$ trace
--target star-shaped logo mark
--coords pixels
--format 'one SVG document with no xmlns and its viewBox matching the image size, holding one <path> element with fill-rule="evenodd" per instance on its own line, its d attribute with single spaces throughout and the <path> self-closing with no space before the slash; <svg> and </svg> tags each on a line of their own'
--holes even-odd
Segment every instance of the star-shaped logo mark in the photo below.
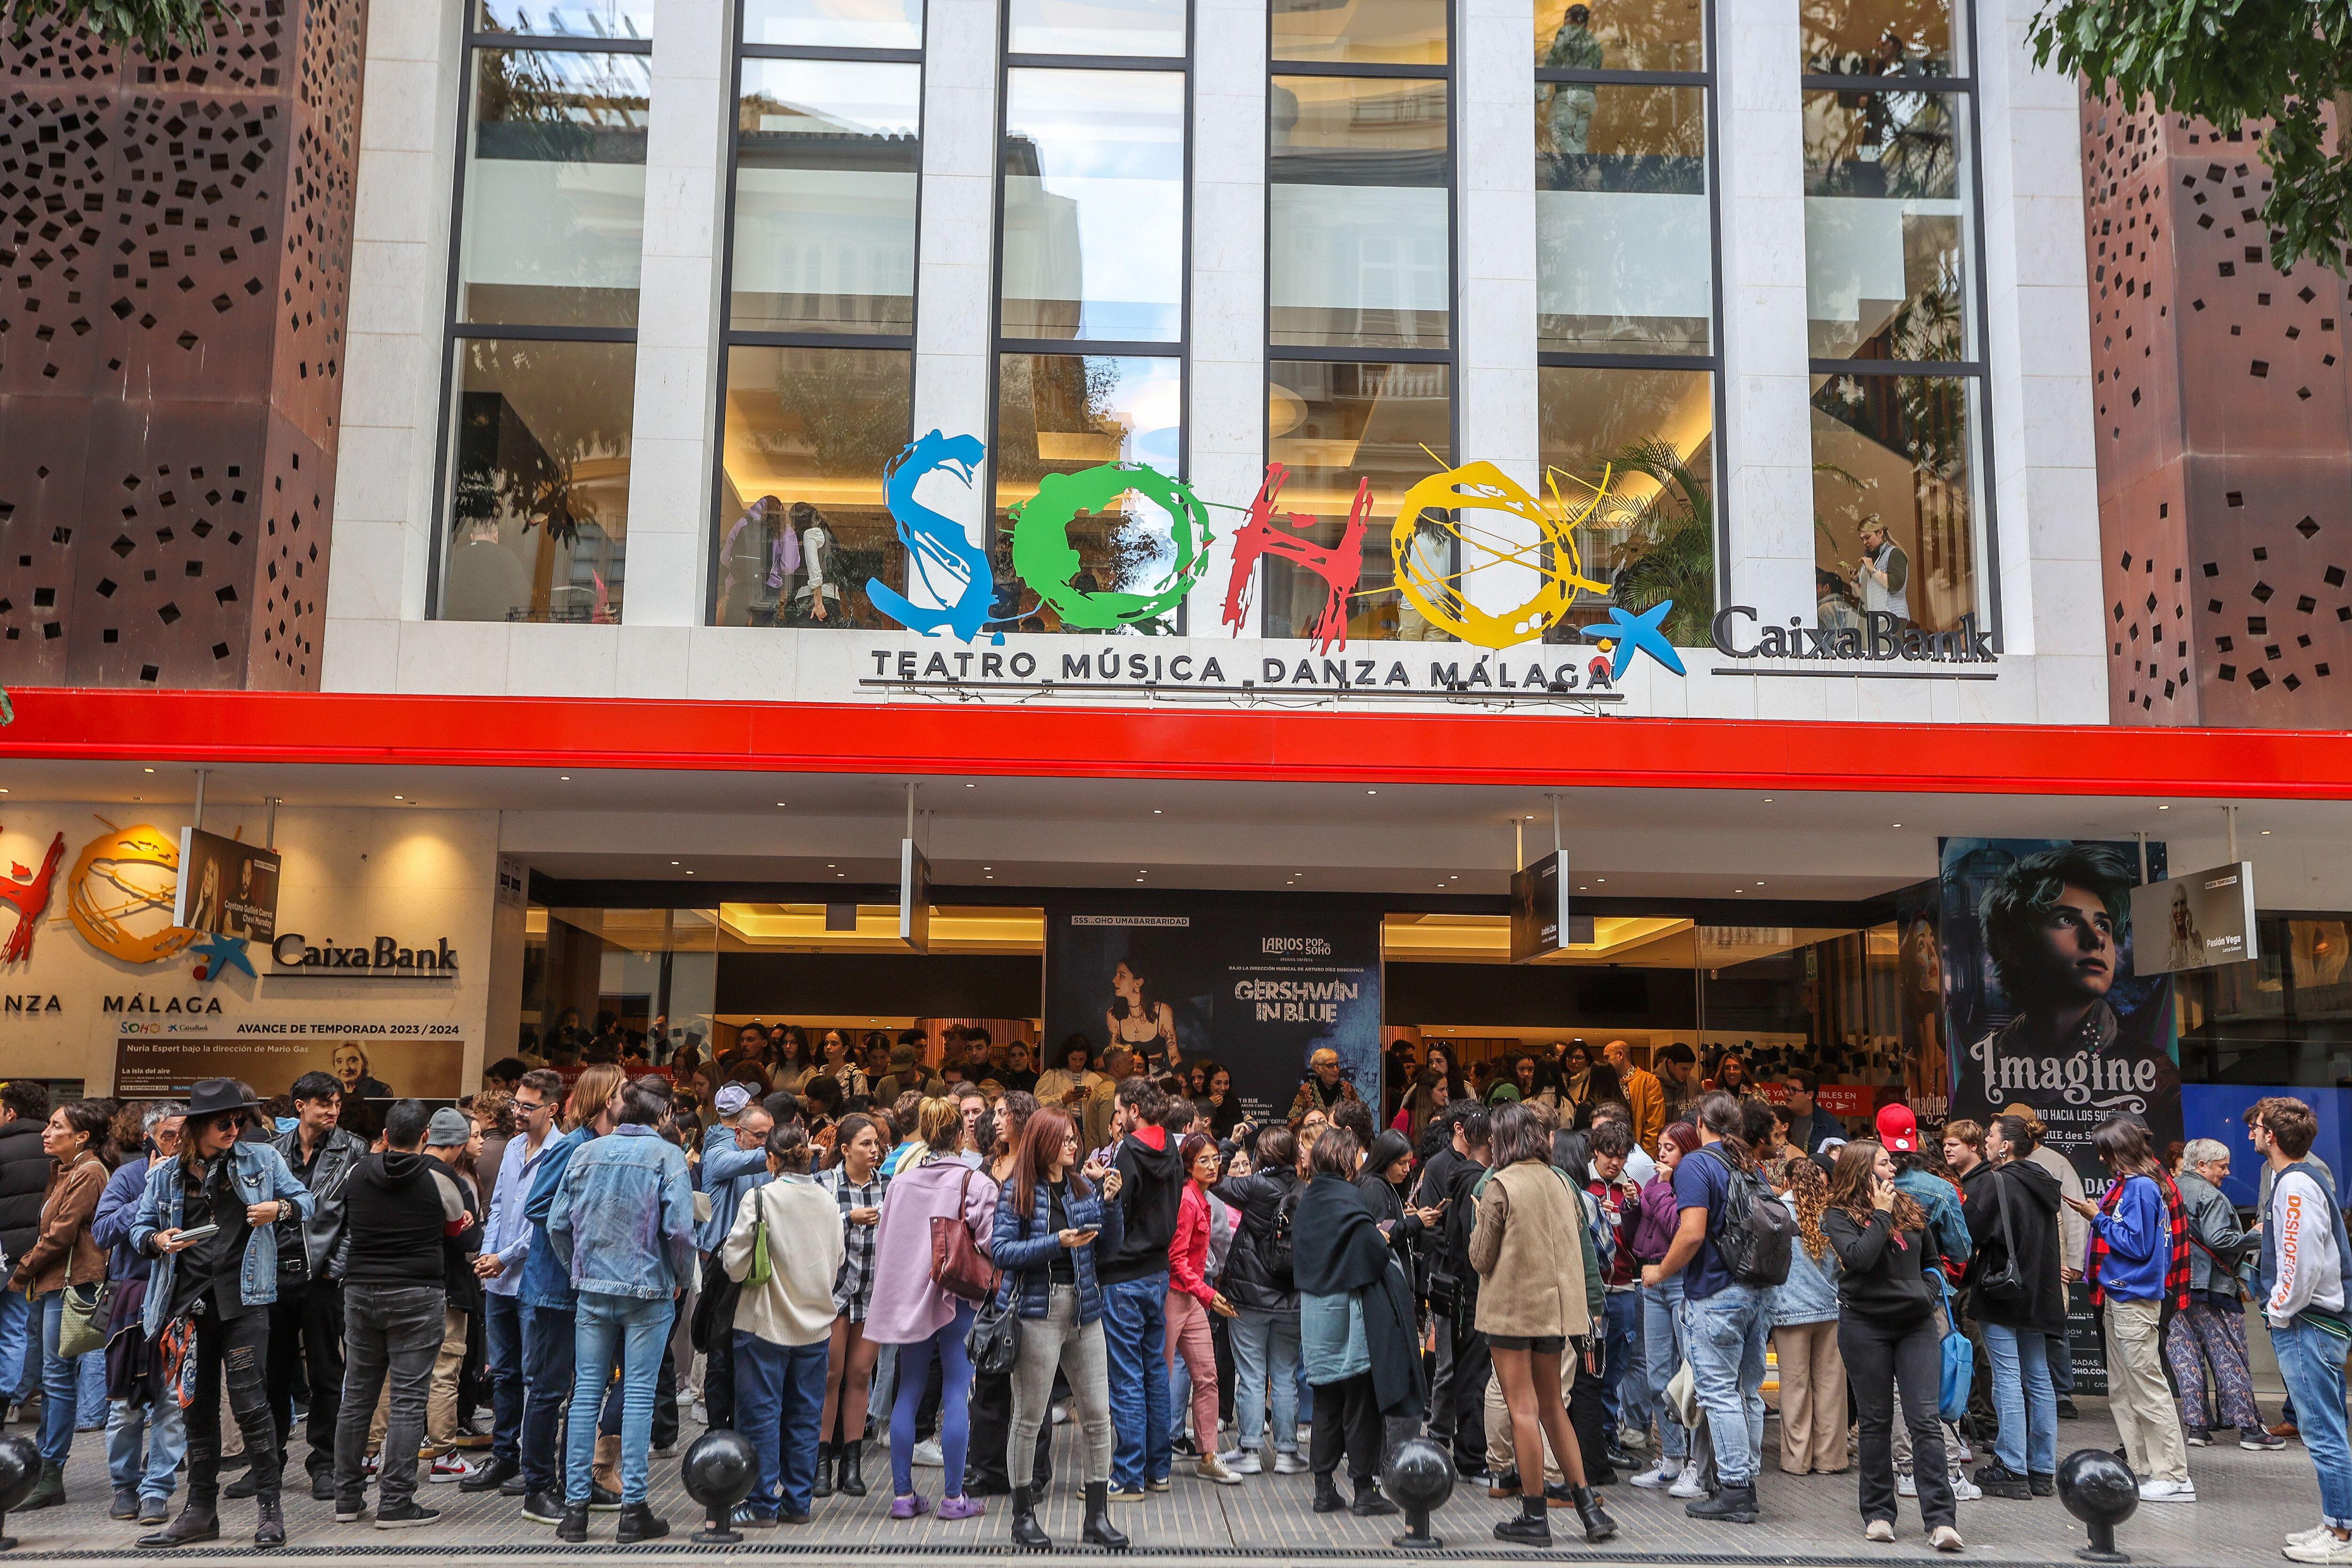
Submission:
<svg viewBox="0 0 2352 1568">
<path fill-rule="evenodd" d="M 216 934 L 209 936 L 194 949 L 199 961 L 194 973 L 197 980 L 218 982 L 231 965 L 241 968 L 250 976 L 258 977 L 246 950 L 247 944 L 243 940 Z"/>
<path fill-rule="evenodd" d="M 1622 679 L 1637 647 L 1678 676 L 1686 674 L 1683 661 L 1661 627 L 1664 617 L 1673 609 L 1673 600 L 1663 600 L 1636 616 L 1619 606 L 1611 606 L 1609 622 L 1584 626 L 1581 629 L 1588 637 L 1614 641 L 1614 655 L 1611 673 L 1612 680 Z"/>
</svg>

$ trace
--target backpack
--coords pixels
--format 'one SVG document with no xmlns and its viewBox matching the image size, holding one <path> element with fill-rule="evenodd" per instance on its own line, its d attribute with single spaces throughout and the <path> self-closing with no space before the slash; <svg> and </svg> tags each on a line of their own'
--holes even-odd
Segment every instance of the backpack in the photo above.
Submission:
<svg viewBox="0 0 2352 1568">
<path fill-rule="evenodd" d="M 1740 1170 L 1711 1147 L 1701 1152 L 1713 1154 L 1727 1168 L 1728 1185 L 1720 1222 L 1710 1237 L 1735 1283 L 1761 1289 L 1783 1285 L 1789 1277 L 1796 1218 L 1756 1175 Z"/>
<path fill-rule="evenodd" d="M 1265 1245 L 1260 1250 L 1260 1261 L 1273 1284 L 1286 1293 L 1296 1289 L 1293 1269 L 1293 1225 L 1297 1205 L 1303 1185 L 1295 1183 L 1280 1201 Z"/>
</svg>

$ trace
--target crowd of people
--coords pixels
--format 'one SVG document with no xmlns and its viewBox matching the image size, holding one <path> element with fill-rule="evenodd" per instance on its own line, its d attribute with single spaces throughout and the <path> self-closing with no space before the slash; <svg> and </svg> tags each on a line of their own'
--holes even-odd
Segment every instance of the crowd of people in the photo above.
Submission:
<svg viewBox="0 0 2352 1568">
<path fill-rule="evenodd" d="M 2079 1279 L 2100 1308 L 2114 1416 L 2145 1502 L 2194 1502 L 2189 1452 L 2223 1430 L 2266 1452 L 2298 1429 L 2318 1472 L 2323 1521 L 2283 1545 L 2294 1562 L 2352 1564 L 2352 1455 L 2345 1442 L 2346 1232 L 2308 1106 L 2282 1097 L 2254 1106 L 2246 1134 L 2264 1170 L 2251 1226 L 2221 1192 L 2231 1152 L 2211 1138 L 2161 1152 L 2137 1120 L 2111 1117 L 2092 1136 L 2108 1179 L 2096 1203 L 2026 1107 L 1927 1132 L 1896 1103 L 1855 1137 L 1796 1072 L 1775 1095 L 1677 1047 L 1642 1068 L 1620 1040 L 1581 1061 L 1515 1061 L 1490 1103 L 1469 1091 L 1444 1047 L 1396 1063 L 1391 1093 L 1360 1092 L 1318 1052 L 1285 1114 L 1246 1115 L 1215 1063 L 1166 1064 L 1076 1038 L 1047 1072 L 1009 1089 L 992 1041 L 963 1036 L 936 1065 L 916 1037 L 892 1041 L 876 1077 L 837 1033 L 798 1059 L 749 1029 L 729 1053 L 678 1077 L 502 1062 L 460 1106 L 346 1102 L 337 1077 L 310 1073 L 271 1106 L 232 1079 L 205 1080 L 182 1103 L 47 1102 L 37 1083 L 0 1084 L 0 1229 L 12 1287 L 0 1303 L 0 1391 L 40 1403 L 38 1508 L 58 1504 L 93 1354 L 100 1356 L 113 1516 L 154 1527 L 147 1548 L 217 1541 L 223 1496 L 255 1500 L 257 1546 L 283 1544 L 282 1478 L 299 1424 L 310 1489 L 344 1523 L 433 1524 L 430 1483 L 446 1480 L 581 1543 L 608 1511 L 624 1544 L 668 1532 L 649 1501 L 649 1461 L 674 1447 L 698 1367 L 703 1419 L 750 1437 L 759 1473 L 736 1524 L 788 1528 L 869 1495 L 887 1457 L 889 1518 L 975 1519 L 996 1500 L 1014 1547 L 1050 1549 L 1038 1505 L 1055 1486 L 1054 1428 L 1073 1422 L 1085 1542 L 1123 1548 L 1138 1504 L 1178 1483 L 1244 1488 L 1265 1473 L 1310 1475 L 1315 1511 L 1392 1514 L 1380 1478 L 1396 1443 L 1424 1430 L 1507 1510 L 1497 1539 L 1548 1546 L 1559 1508 L 1590 1543 L 1616 1535 L 1607 1488 L 1663 1490 L 1701 1521 L 1759 1521 L 1768 1344 L 1776 1352 L 1782 1473 L 1855 1476 L 1864 1538 L 1892 1542 L 1906 1498 L 1931 1546 L 1960 1550 L 1959 1504 L 2050 1499 L 2073 1384 L 2066 1300 Z M 2291 1404 L 2274 1430 L 2255 1408 L 2242 1312 L 2263 1311 Z M 1969 1410 L 1941 1406 L 1944 1360 L 1961 1342 L 1979 1368 Z"/>
</svg>

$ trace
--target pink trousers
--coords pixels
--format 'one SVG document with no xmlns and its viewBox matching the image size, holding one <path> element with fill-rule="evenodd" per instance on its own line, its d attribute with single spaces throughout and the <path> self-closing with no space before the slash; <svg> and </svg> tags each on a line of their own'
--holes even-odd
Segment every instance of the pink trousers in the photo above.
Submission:
<svg viewBox="0 0 2352 1568">
<path fill-rule="evenodd" d="M 1172 1371 L 1178 1353 L 1183 1354 L 1191 1378 L 1195 1440 L 1204 1453 L 1215 1451 L 1219 1428 L 1218 1379 L 1210 1324 L 1210 1308 L 1187 1292 L 1171 1290 L 1166 1306 L 1166 1349 L 1168 1367 Z"/>
</svg>

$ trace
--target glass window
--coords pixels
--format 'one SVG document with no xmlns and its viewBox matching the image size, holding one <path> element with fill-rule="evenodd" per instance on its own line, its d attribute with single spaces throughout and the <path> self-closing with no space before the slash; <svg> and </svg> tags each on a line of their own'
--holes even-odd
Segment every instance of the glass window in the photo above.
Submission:
<svg viewBox="0 0 2352 1568">
<path fill-rule="evenodd" d="M 1360 480 L 1370 480 L 1371 508 L 1362 540 L 1362 565 L 1348 607 L 1348 640 L 1444 640 L 1396 591 L 1390 536 L 1402 496 L 1412 485 L 1452 462 L 1451 369 L 1447 364 L 1276 360 L 1269 364 L 1267 457 L 1289 471 L 1276 510 L 1309 521 L 1308 538 L 1328 548 L 1339 545 Z M 1304 638 L 1320 616 L 1331 589 L 1324 577 L 1286 559 L 1268 555 L 1264 567 L 1264 635 L 1270 638 Z M 1430 529 L 1418 563 L 1432 581 L 1457 581 L 1461 568 L 1445 531 Z"/>
<path fill-rule="evenodd" d="M 743 0 L 741 38 L 748 45 L 832 49 L 860 48 L 917 50 L 923 46 L 924 13 L 922 0 Z"/>
<path fill-rule="evenodd" d="M 654 7 L 652 0 L 478 0 L 477 27 L 481 32 L 614 40 L 650 39 Z"/>
<path fill-rule="evenodd" d="M 649 57 L 635 53 L 573 53 L 488 48 L 476 50 L 470 159 L 466 172 L 457 319 L 461 322 L 554 326 L 633 327 L 636 321 L 644 214 Z"/>
<path fill-rule="evenodd" d="M 1953 363 L 1972 359 L 1969 260 L 1962 193 L 1969 182 L 1952 121 L 1966 106 L 1955 93 L 1874 92 L 1805 94 L 1805 174 L 1809 322 L 1811 357 Z"/>
<path fill-rule="evenodd" d="M 450 519 L 440 615 L 448 619 L 616 624 L 622 611 L 635 349 L 633 343 L 470 338 L 458 340 L 452 442 Z"/>
<path fill-rule="evenodd" d="M 1852 626 L 1864 612 L 1885 612 L 1931 633 L 1960 629 L 1962 616 L 1978 609 L 1979 495 L 1973 456 L 1979 383 L 1973 376 L 1816 374 L 1811 405 L 1816 584 L 1822 625 Z"/>
<path fill-rule="evenodd" d="M 907 333 L 912 331 L 919 146 L 920 67 L 913 65 L 751 58 L 743 62 L 738 142 L 730 323 L 738 331 Z"/>
<path fill-rule="evenodd" d="M 1950 77 L 1966 75 L 1969 69 L 1953 26 L 1954 8 L 1948 0 L 1801 0 L 1800 12 L 1805 74 L 1869 77 L 1922 76 Z"/>
<path fill-rule="evenodd" d="M 1181 333 L 1184 258 L 1184 77 L 1173 72 L 1015 69 L 1008 72 L 1003 160 L 1002 336 L 1010 339 L 1089 339 L 1114 342 L 1176 342 Z"/>
<path fill-rule="evenodd" d="M 1592 602 L 1644 610 L 1664 598 L 1675 604 L 1665 623 L 1676 646 L 1705 646 L 1715 606 L 1713 466 L 1714 392 L 1712 373 L 1634 366 L 1547 367 L 1538 371 L 1540 459 L 1545 472 L 1543 497 L 1574 515 L 1591 512 L 1573 532 L 1580 548 L 1573 572 L 1613 589 Z M 1568 636 L 1573 625 L 1547 635 Z"/>
<path fill-rule="evenodd" d="M 1705 354 L 1710 352 L 1713 307 L 1711 211 L 1706 188 L 1706 93 L 1696 87 L 1539 81 L 1537 85 L 1539 348 L 1551 351 Z"/>
<path fill-rule="evenodd" d="M 1062 615 L 1023 586 L 1013 572 L 1011 527 L 1003 521 L 1008 508 L 1036 496 L 1042 478 L 1114 462 L 1144 463 L 1169 476 L 1181 472 L 1182 361 L 1170 357 L 1007 353 L 1000 356 L 994 467 L 997 514 L 996 574 L 999 589 L 998 616 L 1021 615 L 1020 630 L 1064 630 Z M 1080 563 L 1071 584 L 1088 593 L 1152 594 L 1169 586 L 1177 554 L 1173 521 L 1159 503 L 1130 489 L 1098 510 L 1082 512 L 1066 531 Z M 1160 630 L 1175 630 L 1173 613 L 1160 621 Z"/>
<path fill-rule="evenodd" d="M 1444 0 L 1354 0 L 1335 6 L 1327 0 L 1273 0 L 1272 48 L 1274 59 L 1356 64 L 1444 66 L 1448 59 L 1448 14 Z"/>
<path fill-rule="evenodd" d="M 1019 55 L 1066 55 L 1110 57 L 1181 58 L 1186 53 L 1186 10 L 1184 0 L 1011 0 L 1006 53 Z"/>
<path fill-rule="evenodd" d="M 894 584 L 903 581 L 904 552 L 883 496 L 883 470 L 909 440 L 912 357 L 908 351 L 736 346 L 729 348 L 723 424 L 717 625 L 872 629 L 892 624 L 876 616 L 863 590 L 869 578 Z"/>
<path fill-rule="evenodd" d="M 1537 0 L 1535 14 L 1536 62 L 1539 67 L 1580 70 L 1697 72 L 1706 68 L 1705 40 L 1706 14 L 1703 0 L 1633 0 L 1603 5 L 1597 15 L 1587 0 Z"/>
<path fill-rule="evenodd" d="M 1451 290 L 1447 83 L 1441 79 L 1276 77 L 1271 88 L 1269 333 L 1276 345 L 1442 349 L 1449 344 Z"/>
</svg>

